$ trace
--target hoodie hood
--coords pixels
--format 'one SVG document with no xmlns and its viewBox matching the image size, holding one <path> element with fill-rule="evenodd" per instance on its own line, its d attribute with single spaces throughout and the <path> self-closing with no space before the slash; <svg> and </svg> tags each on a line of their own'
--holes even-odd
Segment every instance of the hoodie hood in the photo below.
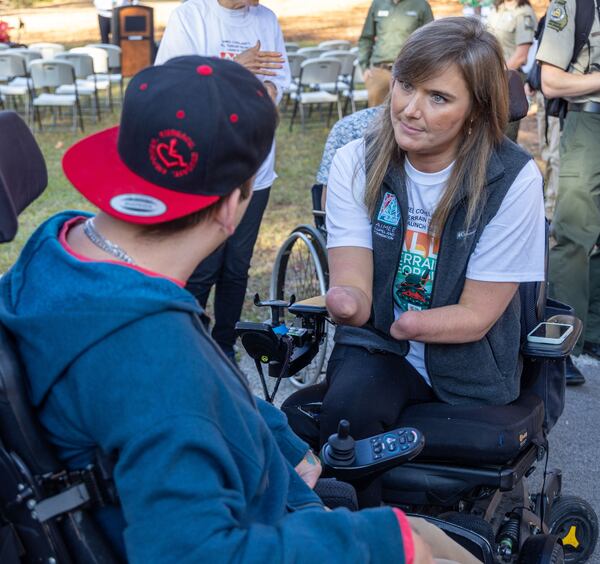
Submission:
<svg viewBox="0 0 600 564">
<path fill-rule="evenodd" d="M 201 314 L 202 310 L 192 295 L 169 279 L 114 262 L 99 262 L 82 260 L 67 251 L 59 239 L 60 232 L 67 221 L 90 215 L 80 212 L 64 212 L 51 218 L 39 227 L 26 244 L 17 262 L 0 280 L 0 322 L 16 337 L 20 354 L 28 374 L 30 398 L 34 405 L 39 406 L 48 392 L 74 360 L 108 335 L 142 318 L 167 310 Z"/>
</svg>

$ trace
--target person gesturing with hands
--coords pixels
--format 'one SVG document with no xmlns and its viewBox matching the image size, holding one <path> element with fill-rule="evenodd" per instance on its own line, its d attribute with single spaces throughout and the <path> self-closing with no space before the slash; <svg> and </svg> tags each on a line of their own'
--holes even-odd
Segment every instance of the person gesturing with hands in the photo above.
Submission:
<svg viewBox="0 0 600 564">
<path fill-rule="evenodd" d="M 233 60 L 252 72 L 262 83 L 273 102 L 278 103 L 291 80 L 283 36 L 275 14 L 256 0 L 188 0 L 172 12 L 157 54 L 156 64 L 162 64 L 176 56 L 195 54 Z M 253 196 L 248 210 L 233 236 L 223 246 L 203 261 L 188 280 L 187 288 L 197 299 L 202 307 L 206 306 L 212 287 L 215 287 L 213 336 L 225 354 L 234 361 L 235 325 L 240 317 L 247 285 L 249 267 L 263 214 L 267 205 L 271 187 L 277 176 L 275 169 L 275 142 L 257 173 L 253 186 Z M 240 116 L 236 114 L 229 117 L 235 124 Z"/>
</svg>

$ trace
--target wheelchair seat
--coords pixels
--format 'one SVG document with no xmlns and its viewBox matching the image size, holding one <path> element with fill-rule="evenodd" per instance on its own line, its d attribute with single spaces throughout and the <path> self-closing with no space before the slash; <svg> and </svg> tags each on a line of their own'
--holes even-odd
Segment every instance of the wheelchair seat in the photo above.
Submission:
<svg viewBox="0 0 600 564">
<path fill-rule="evenodd" d="M 532 392 L 524 392 L 513 402 L 507 405 L 471 405 L 459 406 L 442 403 L 427 403 L 410 406 L 403 411 L 398 426 L 409 426 L 418 428 L 427 438 L 424 449 L 419 456 L 419 460 L 451 460 L 456 463 L 467 464 L 504 464 L 514 460 L 529 444 L 544 441 L 543 425 L 544 419 L 544 405 L 542 399 Z"/>
</svg>

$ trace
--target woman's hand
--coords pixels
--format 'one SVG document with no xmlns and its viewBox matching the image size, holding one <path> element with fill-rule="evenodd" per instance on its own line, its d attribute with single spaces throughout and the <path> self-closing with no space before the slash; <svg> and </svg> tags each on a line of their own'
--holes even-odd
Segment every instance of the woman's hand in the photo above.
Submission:
<svg viewBox="0 0 600 564">
<path fill-rule="evenodd" d="M 270 76 L 276 76 L 278 73 L 271 69 L 279 69 L 283 68 L 284 59 L 279 52 L 260 51 L 261 44 L 259 39 L 255 46 L 244 51 L 235 56 L 234 60 L 255 74 Z"/>
<path fill-rule="evenodd" d="M 312 450 L 309 450 L 303 459 L 295 468 L 296 471 L 306 484 L 313 490 L 322 471 L 320 460 L 315 455 Z"/>
</svg>

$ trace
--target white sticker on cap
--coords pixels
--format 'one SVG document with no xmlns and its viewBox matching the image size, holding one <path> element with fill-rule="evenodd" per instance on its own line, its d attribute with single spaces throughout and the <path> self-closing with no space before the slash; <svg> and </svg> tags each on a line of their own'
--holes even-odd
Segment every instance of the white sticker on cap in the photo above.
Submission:
<svg viewBox="0 0 600 564">
<path fill-rule="evenodd" d="M 157 198 L 148 195 L 134 194 L 124 194 L 113 197 L 110 201 L 110 205 L 114 210 L 127 215 L 141 217 L 156 217 L 161 215 L 166 212 L 167 208 L 166 204 Z"/>
</svg>

